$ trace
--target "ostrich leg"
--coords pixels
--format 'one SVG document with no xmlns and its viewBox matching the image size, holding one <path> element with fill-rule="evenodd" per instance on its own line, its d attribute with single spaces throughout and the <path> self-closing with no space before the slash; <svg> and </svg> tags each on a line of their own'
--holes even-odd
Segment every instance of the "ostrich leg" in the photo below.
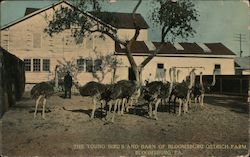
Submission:
<svg viewBox="0 0 250 157">
<path fill-rule="evenodd" d="M 203 104 L 204 100 L 204 93 L 202 93 L 200 97 L 200 104 L 202 109 L 204 106 L 204 102 Z"/>
<path fill-rule="evenodd" d="M 182 99 L 179 98 L 179 111 L 178 116 L 182 115 L 181 114 L 181 109 L 182 103 Z"/>
<path fill-rule="evenodd" d="M 126 104 L 126 112 L 129 112 L 129 108 L 131 108 L 133 103 L 133 99 L 131 98 L 129 98 L 128 102 Z"/>
<path fill-rule="evenodd" d="M 37 98 L 36 103 L 34 115 L 34 120 L 36 118 L 37 110 L 39 104 L 42 97 L 42 95 L 41 95 Z"/>
<path fill-rule="evenodd" d="M 119 102 L 121 100 L 117 99 L 119 100 L 116 100 L 114 107 L 112 119 L 111 121 L 114 122 L 115 113 Z"/>
<path fill-rule="evenodd" d="M 189 104 L 191 105 L 191 101 L 190 94 L 191 91 L 188 91 L 186 99 L 183 105 L 184 114 L 185 113 L 187 113 L 188 112 Z"/>
<path fill-rule="evenodd" d="M 200 97 L 195 97 L 194 100 L 195 107 L 196 111 L 198 107 L 197 101 L 199 98 Z"/>
<path fill-rule="evenodd" d="M 93 107 L 91 117 L 92 120 L 94 118 L 94 114 L 96 109 L 96 104 L 97 102 L 96 97 L 93 97 Z"/>
<path fill-rule="evenodd" d="M 188 104 L 189 100 L 184 100 L 183 103 L 183 109 L 185 115 L 188 111 Z"/>
<path fill-rule="evenodd" d="M 157 114 L 158 106 L 162 99 L 158 98 L 155 104 L 155 109 L 153 113 L 154 116 L 157 121 L 158 119 Z"/>
<path fill-rule="evenodd" d="M 152 117 L 152 102 L 150 102 L 149 105 L 149 117 Z"/>
<path fill-rule="evenodd" d="M 125 104 L 127 100 L 125 97 L 122 101 L 121 116 L 122 115 L 124 115 L 124 112 Z"/>
<path fill-rule="evenodd" d="M 121 113 L 121 108 L 122 104 L 123 100 L 122 102 L 123 99 L 122 98 L 120 102 L 120 99 L 117 105 L 118 112 L 117 110 L 118 115 L 122 114 Z"/>
<path fill-rule="evenodd" d="M 45 97 L 44 96 L 43 103 L 43 107 L 42 118 L 45 119 L 45 106 L 47 101 Z"/>
</svg>

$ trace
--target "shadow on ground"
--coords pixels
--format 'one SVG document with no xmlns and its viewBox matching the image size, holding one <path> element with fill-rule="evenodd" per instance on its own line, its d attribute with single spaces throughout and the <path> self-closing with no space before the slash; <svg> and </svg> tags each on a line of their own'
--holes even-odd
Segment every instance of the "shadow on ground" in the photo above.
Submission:
<svg viewBox="0 0 250 157">
<path fill-rule="evenodd" d="M 212 106 L 218 106 L 228 108 L 230 111 L 238 113 L 247 114 L 249 113 L 249 105 L 246 101 L 244 97 L 237 97 L 223 96 L 219 96 L 207 95 L 209 96 L 205 96 L 204 102 Z"/>
</svg>

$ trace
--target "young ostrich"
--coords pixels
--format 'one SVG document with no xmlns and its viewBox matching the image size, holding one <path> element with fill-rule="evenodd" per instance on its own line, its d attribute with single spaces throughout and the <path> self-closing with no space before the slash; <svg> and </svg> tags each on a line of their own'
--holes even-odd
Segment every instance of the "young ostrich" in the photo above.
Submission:
<svg viewBox="0 0 250 157">
<path fill-rule="evenodd" d="M 90 82 L 89 82 L 83 86 L 80 86 L 78 82 L 73 84 L 75 85 L 75 86 L 79 91 L 81 96 L 88 96 L 92 97 L 93 105 L 93 107 L 91 115 L 91 119 L 95 118 L 94 117 L 95 112 L 97 104 L 97 103 L 101 103 L 102 106 L 103 102 L 103 101 L 107 102 L 111 99 L 109 98 L 110 92 L 110 90 L 111 86 L 96 82 L 92 81 Z"/>
<path fill-rule="evenodd" d="M 125 102 L 130 99 L 134 98 L 138 98 L 139 96 L 138 92 L 140 88 L 140 87 L 136 82 L 128 80 L 123 80 L 119 81 L 113 85 L 110 95 L 110 99 L 113 100 L 115 100 L 115 102 L 116 103 L 112 104 L 112 101 L 109 102 L 109 112 L 114 104 L 113 114 L 112 118 L 112 122 L 114 122 L 114 118 L 116 110 L 117 108 L 118 110 L 118 114 L 121 109 L 121 115 L 123 115 L 124 108 L 125 106 Z"/>
<path fill-rule="evenodd" d="M 210 91 L 211 87 L 213 87 L 214 86 L 216 82 L 215 75 L 215 70 L 213 73 L 213 80 L 211 84 L 210 84 L 206 82 L 203 84 L 202 76 L 202 72 L 200 72 L 199 84 L 197 80 L 197 82 L 195 82 L 194 88 L 193 86 L 192 92 L 191 94 L 194 99 L 196 105 L 197 103 L 197 99 L 199 102 L 202 109 L 204 106 L 204 95 L 206 91 Z"/>
<path fill-rule="evenodd" d="M 181 82 L 182 83 L 175 83 L 170 97 L 173 95 L 174 97 L 175 95 L 175 100 L 178 99 L 179 101 L 179 111 L 178 116 L 180 116 L 181 112 L 181 108 L 183 105 L 183 109 L 184 113 L 188 112 L 188 103 L 190 100 L 190 98 L 191 90 L 194 85 L 195 72 L 194 74 L 195 69 L 194 69 L 190 72 L 189 77 L 190 78 L 186 80 Z"/>
<path fill-rule="evenodd" d="M 32 99 L 36 99 L 36 103 L 34 115 L 34 120 L 36 117 L 37 113 L 37 109 L 39 105 L 42 105 L 43 107 L 42 114 L 42 118 L 45 119 L 45 108 L 47 100 L 47 98 L 51 96 L 54 92 L 54 89 L 52 85 L 48 82 L 43 82 L 36 84 L 31 90 L 31 97 Z"/>
<path fill-rule="evenodd" d="M 163 100 L 169 99 L 173 87 L 172 76 L 172 69 L 171 67 L 169 74 L 170 72 L 170 78 L 171 82 L 166 82 L 166 83 L 159 81 L 154 81 L 146 84 L 143 91 L 143 97 L 149 104 L 148 103 L 149 111 L 149 117 L 153 117 L 154 115 L 154 119 L 158 120 L 157 114 L 158 104 L 159 106 L 160 102 L 163 102 Z M 153 109 L 153 104 L 154 106 L 154 112 Z"/>
</svg>

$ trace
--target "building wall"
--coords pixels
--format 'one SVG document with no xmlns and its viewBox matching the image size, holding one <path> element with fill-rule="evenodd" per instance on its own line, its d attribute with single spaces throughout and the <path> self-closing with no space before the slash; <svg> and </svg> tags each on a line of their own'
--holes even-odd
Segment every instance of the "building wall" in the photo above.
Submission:
<svg viewBox="0 0 250 157">
<path fill-rule="evenodd" d="M 119 29 L 117 33 L 120 39 L 125 40 L 131 39 L 134 35 L 135 31 L 136 30 L 130 29 Z M 147 41 L 148 39 L 148 29 L 144 29 L 140 30 L 140 33 L 137 39 L 139 41 Z"/>
<path fill-rule="evenodd" d="M 211 58 L 183 57 L 154 57 L 145 67 L 142 74 L 142 79 L 145 80 L 148 78 L 150 73 L 151 73 L 153 80 L 157 80 L 156 76 L 157 64 L 164 64 L 164 68 L 167 70 L 166 79 L 168 82 L 169 80 L 169 69 L 175 66 L 176 68 L 180 70 L 178 82 L 179 80 L 179 82 L 186 78 L 186 77 L 193 68 L 194 67 L 205 67 L 203 68 L 196 68 L 196 74 L 199 75 L 201 71 L 205 75 L 212 75 L 213 73 L 214 68 L 215 64 L 220 64 L 221 68 L 221 75 L 234 75 L 234 59 L 232 58 Z M 117 79 L 128 79 L 128 72 L 129 64 L 128 60 L 126 56 L 118 56 L 118 58 L 122 60 L 123 64 L 123 66 L 119 68 L 117 75 L 120 77 Z M 146 58 L 142 56 L 138 56 L 134 58 L 138 66 L 141 62 Z M 191 67 L 189 68 L 177 68 L 179 67 Z"/>
<path fill-rule="evenodd" d="M 242 73 L 242 75 L 250 75 L 250 70 L 243 70 Z"/>
</svg>

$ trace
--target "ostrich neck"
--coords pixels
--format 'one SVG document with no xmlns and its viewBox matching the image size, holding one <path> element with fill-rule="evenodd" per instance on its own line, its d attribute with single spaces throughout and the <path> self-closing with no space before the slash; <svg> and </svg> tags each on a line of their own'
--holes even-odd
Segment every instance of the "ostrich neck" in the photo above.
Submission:
<svg viewBox="0 0 250 157">
<path fill-rule="evenodd" d="M 213 81 L 211 85 L 212 86 L 214 86 L 216 82 L 215 76 L 215 72 L 213 72 Z"/>
<path fill-rule="evenodd" d="M 201 72 L 200 77 L 200 83 L 202 90 L 204 89 L 203 80 L 203 76 Z"/>
</svg>

